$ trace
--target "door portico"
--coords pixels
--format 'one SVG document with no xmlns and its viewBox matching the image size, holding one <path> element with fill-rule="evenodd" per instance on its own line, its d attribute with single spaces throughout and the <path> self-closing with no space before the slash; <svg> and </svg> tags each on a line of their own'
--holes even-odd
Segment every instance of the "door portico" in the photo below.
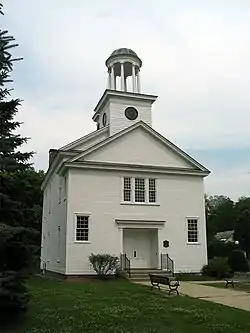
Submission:
<svg viewBox="0 0 250 333">
<path fill-rule="evenodd" d="M 121 235 L 120 239 L 121 245 L 121 253 L 126 254 L 126 255 L 130 262 L 131 268 L 159 268 L 159 256 L 160 258 L 159 249 L 159 231 L 164 225 L 165 221 L 149 221 L 135 220 L 137 221 L 129 220 L 115 220 L 119 227 Z"/>
<path fill-rule="evenodd" d="M 131 264 L 131 268 L 158 268 L 158 229 L 146 229 L 142 228 L 138 229 L 133 229 L 123 229 L 123 237 L 124 251 L 129 259 Z"/>
</svg>

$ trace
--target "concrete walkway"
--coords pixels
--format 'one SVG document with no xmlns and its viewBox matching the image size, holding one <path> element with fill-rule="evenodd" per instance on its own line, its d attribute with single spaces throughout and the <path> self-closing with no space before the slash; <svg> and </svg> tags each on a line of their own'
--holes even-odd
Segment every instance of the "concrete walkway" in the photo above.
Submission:
<svg viewBox="0 0 250 333">
<path fill-rule="evenodd" d="M 229 288 L 227 289 L 208 286 L 203 285 L 198 282 L 188 282 L 180 281 L 180 289 L 179 287 L 180 294 L 205 300 L 210 301 L 232 307 L 248 311 L 250 311 L 250 293 L 245 292 L 236 290 Z M 150 286 L 150 282 L 136 282 L 141 284 Z M 168 288 L 164 286 L 161 286 L 161 289 L 165 289 L 168 290 Z"/>
</svg>

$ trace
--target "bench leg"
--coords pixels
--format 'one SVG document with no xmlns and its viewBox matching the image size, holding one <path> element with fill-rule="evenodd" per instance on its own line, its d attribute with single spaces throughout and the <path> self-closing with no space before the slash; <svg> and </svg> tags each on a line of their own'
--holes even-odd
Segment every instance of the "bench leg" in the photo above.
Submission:
<svg viewBox="0 0 250 333">
<path fill-rule="evenodd" d="M 159 291 L 160 289 L 159 283 L 157 283 L 151 282 L 151 289 L 152 291 L 153 287 L 158 287 Z"/>
<path fill-rule="evenodd" d="M 170 293 L 173 291 L 175 291 L 179 297 L 179 294 L 178 287 L 174 287 L 174 288 L 169 287 L 170 291 L 169 289 L 169 295 L 170 297 Z"/>
<path fill-rule="evenodd" d="M 226 284 L 225 288 L 229 287 L 227 286 L 231 284 L 233 288 L 235 287 L 234 282 L 235 281 L 226 281 Z"/>
</svg>

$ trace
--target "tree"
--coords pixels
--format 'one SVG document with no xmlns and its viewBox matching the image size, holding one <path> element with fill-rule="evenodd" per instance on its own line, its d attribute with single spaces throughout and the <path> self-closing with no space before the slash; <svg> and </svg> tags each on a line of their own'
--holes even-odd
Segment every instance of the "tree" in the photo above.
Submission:
<svg viewBox="0 0 250 333">
<path fill-rule="evenodd" d="M 19 200 L 24 192 L 20 192 L 19 199 L 15 189 L 17 189 L 15 179 L 22 177 L 24 171 L 30 170 L 31 166 L 28 160 L 33 156 L 33 152 L 20 152 L 20 148 L 28 139 L 15 133 L 22 123 L 15 121 L 15 116 L 21 103 L 20 99 L 10 99 L 10 91 L 5 87 L 10 81 L 10 75 L 13 69 L 13 63 L 20 59 L 13 59 L 10 50 L 18 45 L 14 43 L 14 38 L 8 35 L 8 32 L 0 30 L 0 324 L 7 320 L 9 315 L 12 322 L 14 317 L 25 311 L 28 299 L 26 289 L 23 283 L 23 270 L 27 267 L 29 255 L 29 251 L 24 240 L 24 233 L 25 229 L 19 222 L 23 220 L 22 201 Z M 2 14 L 2 6 L 0 3 L 0 10 Z"/>
<path fill-rule="evenodd" d="M 248 272 L 249 270 L 249 264 L 246 258 L 245 253 L 244 251 L 240 250 L 233 250 L 229 256 L 228 259 L 228 263 L 230 267 L 233 272 Z"/>
<path fill-rule="evenodd" d="M 37 171 L 30 167 L 27 169 L 12 173 L 6 173 L 7 180 L 6 183 L 6 191 L 12 199 L 19 203 L 19 214 L 18 218 L 13 217 L 13 219 L 9 222 L 13 226 L 23 227 L 22 233 L 24 241 L 29 248 L 30 252 L 35 255 L 40 254 L 41 233 L 42 203 L 42 196 L 41 185 L 45 174 L 43 170 Z"/>
<path fill-rule="evenodd" d="M 239 199 L 235 206 L 237 217 L 237 219 L 235 227 L 234 239 L 240 242 L 239 243 L 240 248 L 247 252 L 248 256 L 250 253 L 250 198 L 246 198 L 244 197 Z"/>
<path fill-rule="evenodd" d="M 214 196 L 205 196 L 206 219 L 207 221 L 207 232 L 208 240 L 211 240 L 216 233 L 222 231 L 230 230 L 234 230 L 235 223 L 236 219 L 234 204 L 234 202 L 228 197 L 220 195 L 216 195 Z"/>
</svg>

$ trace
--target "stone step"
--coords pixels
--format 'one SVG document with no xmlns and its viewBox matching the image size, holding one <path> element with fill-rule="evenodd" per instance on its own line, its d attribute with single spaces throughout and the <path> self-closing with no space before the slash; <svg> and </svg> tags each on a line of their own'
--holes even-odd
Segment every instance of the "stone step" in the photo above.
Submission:
<svg viewBox="0 0 250 333">
<path fill-rule="evenodd" d="M 154 274 L 167 276 L 171 277 L 174 275 L 170 272 L 165 271 L 158 269 L 131 269 L 131 273 L 130 280 L 140 281 L 141 280 L 145 281 L 149 281 L 149 274 Z"/>
<path fill-rule="evenodd" d="M 129 271 L 136 273 L 153 273 L 162 272 L 162 270 L 160 269 L 143 269 L 137 268 L 133 268 Z"/>
<path fill-rule="evenodd" d="M 135 276 L 137 277 L 132 276 L 128 279 L 131 281 L 150 281 L 149 276 Z"/>
<path fill-rule="evenodd" d="M 172 275 L 172 273 L 171 272 L 158 269 L 159 270 L 155 269 L 155 270 L 152 269 L 146 270 L 132 269 L 130 270 L 131 274 L 157 274 Z"/>
</svg>

